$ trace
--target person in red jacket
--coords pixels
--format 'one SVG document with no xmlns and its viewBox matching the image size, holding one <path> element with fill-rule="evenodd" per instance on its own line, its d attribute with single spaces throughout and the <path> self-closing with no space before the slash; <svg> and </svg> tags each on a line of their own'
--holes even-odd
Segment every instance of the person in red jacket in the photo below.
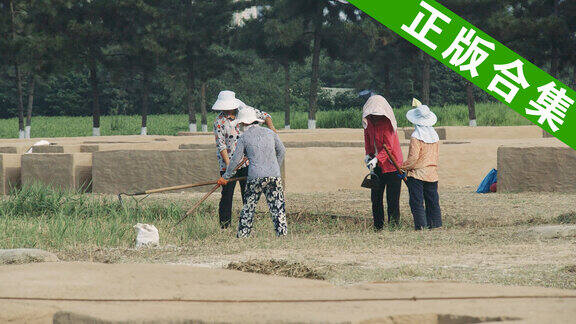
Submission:
<svg viewBox="0 0 576 324">
<path fill-rule="evenodd" d="M 399 226 L 400 214 L 399 204 L 401 188 L 401 176 L 397 171 L 384 149 L 385 144 L 398 164 L 402 165 L 403 161 L 403 157 L 397 132 L 397 123 L 392 108 L 385 98 L 379 95 L 373 95 L 368 99 L 363 108 L 363 116 L 362 121 L 364 129 L 365 147 L 365 162 L 369 170 L 378 177 L 379 187 L 371 189 L 372 210 L 374 222 L 374 229 L 381 230 L 384 225 L 384 211 L 383 200 L 384 190 L 386 193 L 388 222 L 389 226 Z"/>
</svg>

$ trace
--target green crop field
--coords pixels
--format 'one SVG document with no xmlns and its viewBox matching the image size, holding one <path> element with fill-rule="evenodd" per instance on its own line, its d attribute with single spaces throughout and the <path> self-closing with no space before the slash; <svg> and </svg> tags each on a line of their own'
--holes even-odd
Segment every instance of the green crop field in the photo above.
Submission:
<svg viewBox="0 0 576 324">
<path fill-rule="evenodd" d="M 90 116 L 82 117 L 44 117 L 40 116 L 32 118 L 32 137 L 63 137 L 90 136 L 92 131 L 92 121 Z M 502 126 L 529 125 L 530 122 L 512 110 L 501 104 L 489 103 L 477 105 L 476 109 L 478 126 Z M 360 108 L 346 110 L 330 111 L 318 111 L 317 116 L 317 127 L 322 128 L 361 128 L 361 112 Z M 188 116 L 184 114 L 177 115 L 149 115 L 148 120 L 148 134 L 153 135 L 174 135 L 180 131 L 186 131 L 188 127 Z M 101 116 L 101 135 L 134 135 L 140 133 L 140 116 L 130 116 L 117 115 L 113 116 Z M 468 125 L 468 111 L 465 105 L 449 105 L 441 107 L 432 108 L 439 118 L 437 126 L 461 126 Z M 0 120 L 0 138 L 13 138 L 18 136 L 18 123 L 16 118 Z M 291 117 L 291 129 L 302 129 L 307 127 L 307 112 L 294 112 Z M 404 115 L 411 108 L 406 106 L 395 110 L 399 126 L 410 126 Z M 284 123 L 284 112 L 271 112 L 276 127 L 282 128 Z M 215 113 L 208 113 L 208 119 L 209 131 L 215 117 Z M 198 127 L 200 128 L 200 116 L 198 116 Z"/>
</svg>

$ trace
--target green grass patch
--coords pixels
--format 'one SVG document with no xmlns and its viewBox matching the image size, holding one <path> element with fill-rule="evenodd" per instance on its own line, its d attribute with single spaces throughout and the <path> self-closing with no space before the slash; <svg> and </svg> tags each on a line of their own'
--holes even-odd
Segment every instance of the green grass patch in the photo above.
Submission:
<svg viewBox="0 0 576 324">
<path fill-rule="evenodd" d="M 92 117 L 47 117 L 39 116 L 32 119 L 32 137 L 63 137 L 92 136 Z M 530 125 L 529 121 L 504 105 L 497 103 L 485 103 L 477 105 L 476 109 L 478 126 L 505 126 Z M 332 111 L 317 111 L 317 127 L 322 128 L 361 128 L 361 107 Z M 177 115 L 149 115 L 148 120 L 148 131 L 150 135 L 175 135 L 180 131 L 188 131 L 188 116 L 184 114 Z M 136 135 L 140 133 L 140 116 L 135 116 L 113 115 L 115 116 L 101 116 L 101 134 L 105 136 L 112 135 Z M 448 105 L 440 107 L 431 107 L 438 116 L 438 126 L 468 126 L 468 108 L 463 105 Z M 18 122 L 16 118 L 10 119 L 0 119 L 0 138 L 16 138 L 18 133 Z M 291 114 L 291 129 L 302 129 L 307 128 L 308 112 L 296 111 Z M 400 127 L 411 126 L 404 116 L 411 107 L 405 106 L 394 110 Z M 271 112 L 275 124 L 278 128 L 282 128 L 284 124 L 284 112 Z M 209 130 L 211 130 L 216 113 L 210 112 L 207 117 Z M 198 130 L 200 130 L 200 118 L 198 114 Z"/>
</svg>

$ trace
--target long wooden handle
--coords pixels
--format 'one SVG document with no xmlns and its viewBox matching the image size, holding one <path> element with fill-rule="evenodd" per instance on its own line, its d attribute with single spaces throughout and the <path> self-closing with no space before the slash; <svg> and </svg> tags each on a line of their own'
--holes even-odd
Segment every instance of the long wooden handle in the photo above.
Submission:
<svg viewBox="0 0 576 324">
<path fill-rule="evenodd" d="M 163 192 L 168 191 L 185 189 L 203 186 L 216 184 L 218 182 L 216 181 L 210 181 L 206 182 L 203 182 L 191 184 L 182 185 L 169 187 L 153 189 L 144 191 L 142 194 L 150 194 Z M 247 178 L 245 177 L 241 177 L 239 178 L 233 178 L 228 181 L 232 181 L 230 182 L 244 180 Z"/>
<path fill-rule="evenodd" d="M 201 200 L 199 201 L 189 210 L 186 213 L 176 224 L 177 225 L 178 225 L 191 214 L 206 200 L 209 196 L 217 190 L 220 186 L 219 184 L 216 184 L 207 194 L 203 196 Z M 245 156 L 233 171 L 235 172 L 242 166 L 246 163 L 247 159 Z"/>
<path fill-rule="evenodd" d="M 402 175 L 403 173 L 401 169 L 396 161 L 394 157 L 389 150 L 386 145 L 383 145 L 383 147 L 387 154 L 390 160 L 396 169 L 397 169 L 398 173 Z M 405 177 L 403 177 L 404 182 L 407 184 L 407 181 Z"/>
</svg>

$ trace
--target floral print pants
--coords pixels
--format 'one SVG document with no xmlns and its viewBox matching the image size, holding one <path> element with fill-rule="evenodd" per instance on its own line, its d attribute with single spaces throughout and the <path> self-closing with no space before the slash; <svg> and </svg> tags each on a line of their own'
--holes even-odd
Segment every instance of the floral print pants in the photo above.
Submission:
<svg viewBox="0 0 576 324">
<path fill-rule="evenodd" d="M 284 196 L 282 180 L 280 177 L 267 177 L 265 178 L 259 178 L 248 180 L 245 191 L 246 202 L 240 214 L 239 224 L 237 236 L 239 238 L 250 236 L 253 224 L 254 212 L 262 193 L 265 195 L 277 236 L 282 236 L 287 234 L 287 227 Z"/>
</svg>

